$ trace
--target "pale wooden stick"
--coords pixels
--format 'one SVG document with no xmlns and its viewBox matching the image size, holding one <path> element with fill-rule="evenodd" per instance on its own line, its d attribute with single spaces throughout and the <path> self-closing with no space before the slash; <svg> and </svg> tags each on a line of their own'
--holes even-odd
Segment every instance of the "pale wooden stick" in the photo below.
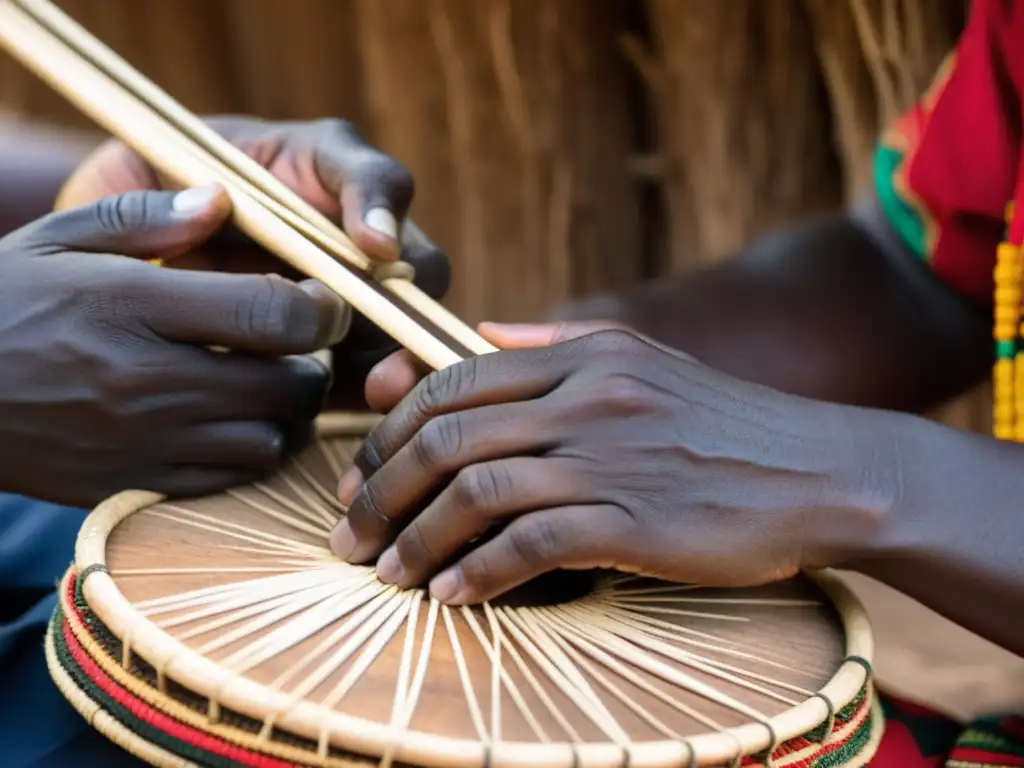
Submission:
<svg viewBox="0 0 1024 768">
<path fill-rule="evenodd" d="M 266 169 L 213 130 L 48 0 L 16 0 L 26 12 L 142 101 L 148 104 L 182 132 L 252 184 L 270 200 L 261 201 L 295 228 L 353 268 L 371 274 L 380 267 L 359 250 L 343 231 L 292 190 L 278 180 Z M 476 354 L 486 354 L 496 349 L 474 331 L 424 293 L 412 282 L 403 278 L 386 277 L 388 265 L 384 264 L 382 284 L 444 332 Z"/>
<path fill-rule="evenodd" d="M 68 47 L 11 0 L 1 0 L 0 5 L 0 42 L 16 57 L 91 118 L 134 148 L 154 166 L 183 186 L 223 185 L 232 201 L 234 218 L 239 228 L 300 271 L 323 282 L 367 318 L 428 365 L 438 370 L 461 361 L 462 357 L 366 282 L 366 278 L 346 267 L 262 204 L 253 186 L 200 149 L 174 127 Z"/>
</svg>

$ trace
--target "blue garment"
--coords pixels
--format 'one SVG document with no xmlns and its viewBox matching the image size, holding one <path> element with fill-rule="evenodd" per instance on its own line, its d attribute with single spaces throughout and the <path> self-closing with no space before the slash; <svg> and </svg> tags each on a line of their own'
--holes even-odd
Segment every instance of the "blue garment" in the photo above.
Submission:
<svg viewBox="0 0 1024 768">
<path fill-rule="evenodd" d="M 43 639 L 49 618 L 56 605 L 56 585 L 73 558 L 74 542 L 86 512 L 0 493 L 0 765 L 4 768 L 136 768 L 145 765 L 102 737 L 67 703 L 49 676 L 43 650 Z"/>
</svg>

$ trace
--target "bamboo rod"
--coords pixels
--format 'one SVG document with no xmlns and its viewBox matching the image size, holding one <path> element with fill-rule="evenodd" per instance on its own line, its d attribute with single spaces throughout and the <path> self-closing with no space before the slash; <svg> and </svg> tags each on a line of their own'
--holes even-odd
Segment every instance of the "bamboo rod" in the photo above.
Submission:
<svg viewBox="0 0 1024 768">
<path fill-rule="evenodd" d="M 18 59 L 93 120 L 127 143 L 157 168 L 184 187 L 218 182 L 225 187 L 233 202 L 235 222 L 245 232 L 300 271 L 325 283 L 392 337 L 436 370 L 459 361 L 462 357 L 377 290 L 361 267 L 372 269 L 374 264 L 333 224 L 265 170 L 157 88 L 45 0 L 0 0 L 0 42 Z M 488 353 L 494 348 L 406 279 L 385 279 L 383 287 L 472 353 Z"/>
<path fill-rule="evenodd" d="M 373 275 L 380 266 L 360 251 L 342 229 L 276 178 L 266 169 L 213 130 L 70 17 L 48 0 L 17 0 L 23 9 L 127 90 L 133 93 L 194 141 L 223 162 L 273 200 L 272 210 L 321 246 L 352 267 Z M 412 281 L 399 277 L 383 277 L 381 284 L 450 336 L 476 354 L 486 354 L 496 350 L 472 329 L 425 294 Z"/>
</svg>

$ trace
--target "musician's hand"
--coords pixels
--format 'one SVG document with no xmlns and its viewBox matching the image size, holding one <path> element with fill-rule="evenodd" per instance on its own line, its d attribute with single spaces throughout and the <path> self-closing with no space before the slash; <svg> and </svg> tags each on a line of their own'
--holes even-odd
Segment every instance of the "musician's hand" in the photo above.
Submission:
<svg viewBox="0 0 1024 768">
<path fill-rule="evenodd" d="M 222 189 L 214 188 L 181 193 L 137 191 L 54 214 L 0 239 L 0 489 L 71 505 L 90 505 L 119 490 L 137 488 L 178 495 L 204 494 L 253 479 L 277 468 L 288 452 L 306 442 L 330 382 L 328 371 L 307 354 L 337 341 L 345 329 L 343 303 L 314 280 L 298 285 L 275 276 L 212 274 L 162 269 L 141 259 L 175 256 L 206 240 L 225 220 L 230 207 Z M 210 351 L 209 346 L 236 350 L 231 353 Z"/>
<path fill-rule="evenodd" d="M 380 579 L 407 587 L 430 580 L 434 596 L 449 603 L 472 603 L 492 597 L 550 569 L 614 568 L 672 580 L 722 586 L 757 585 L 842 559 L 878 525 L 893 494 L 885 438 L 869 440 L 877 414 L 799 399 L 734 379 L 628 331 L 562 326 L 484 328 L 486 336 L 505 351 L 476 358 L 426 377 L 383 421 L 359 452 L 355 468 L 342 479 L 339 496 L 351 509 L 331 538 L 335 553 L 352 562 L 367 562 L 383 551 L 376 568 Z M 465 550 L 478 536 L 498 530 L 494 537 Z"/>
<path fill-rule="evenodd" d="M 272 172 L 281 181 L 320 211 L 339 222 L 357 246 L 372 257 L 388 260 L 400 258 L 414 267 L 416 284 L 434 298 L 442 299 L 449 286 L 449 265 L 443 252 L 406 216 L 414 194 L 413 180 L 405 168 L 392 158 L 367 144 L 348 123 L 336 119 L 311 122 L 267 122 L 252 118 L 222 117 L 207 119 L 209 125 Z M 133 190 L 166 188 L 163 181 L 139 156 L 117 141 L 111 141 L 91 156 L 66 184 L 58 203 L 59 209 L 87 204 L 100 198 Z M 231 229 L 171 260 L 170 265 L 179 268 L 280 274 L 293 278 L 298 277 L 289 267 Z M 361 401 L 362 384 L 369 369 L 398 345 L 359 316 L 336 354 L 345 374 L 340 381 L 354 391 L 340 394 Z"/>
</svg>

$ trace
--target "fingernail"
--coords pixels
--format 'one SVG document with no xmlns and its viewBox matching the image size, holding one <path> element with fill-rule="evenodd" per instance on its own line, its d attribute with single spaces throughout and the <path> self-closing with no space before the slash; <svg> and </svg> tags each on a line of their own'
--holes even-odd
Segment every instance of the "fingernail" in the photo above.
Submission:
<svg viewBox="0 0 1024 768">
<path fill-rule="evenodd" d="M 341 520 L 334 528 L 331 534 L 330 541 L 331 549 L 335 556 L 342 560 L 347 560 L 354 552 L 357 544 L 355 536 L 347 520 Z"/>
<path fill-rule="evenodd" d="M 442 603 L 452 603 L 457 601 L 463 591 L 463 586 L 461 568 L 454 566 L 435 577 L 430 584 L 430 591 L 433 597 Z"/>
<path fill-rule="evenodd" d="M 399 582 L 404 574 L 404 569 L 395 547 L 389 547 L 380 557 L 377 562 L 376 571 L 378 579 L 384 583 L 389 584 L 393 584 Z"/>
<path fill-rule="evenodd" d="M 216 198 L 220 194 L 221 188 L 218 184 L 187 189 L 176 194 L 172 203 L 172 208 L 175 213 L 187 216 L 192 216 L 205 210 Z"/>
<path fill-rule="evenodd" d="M 397 221 L 393 214 L 388 210 L 384 208 L 373 208 L 366 213 L 364 217 L 364 224 L 379 234 L 392 240 L 398 240 L 398 226 Z"/>
<path fill-rule="evenodd" d="M 363 484 L 363 477 L 361 471 L 353 464 L 342 476 L 339 481 L 337 489 L 338 498 L 341 503 L 346 506 L 350 505 L 359 489 Z"/>
</svg>

